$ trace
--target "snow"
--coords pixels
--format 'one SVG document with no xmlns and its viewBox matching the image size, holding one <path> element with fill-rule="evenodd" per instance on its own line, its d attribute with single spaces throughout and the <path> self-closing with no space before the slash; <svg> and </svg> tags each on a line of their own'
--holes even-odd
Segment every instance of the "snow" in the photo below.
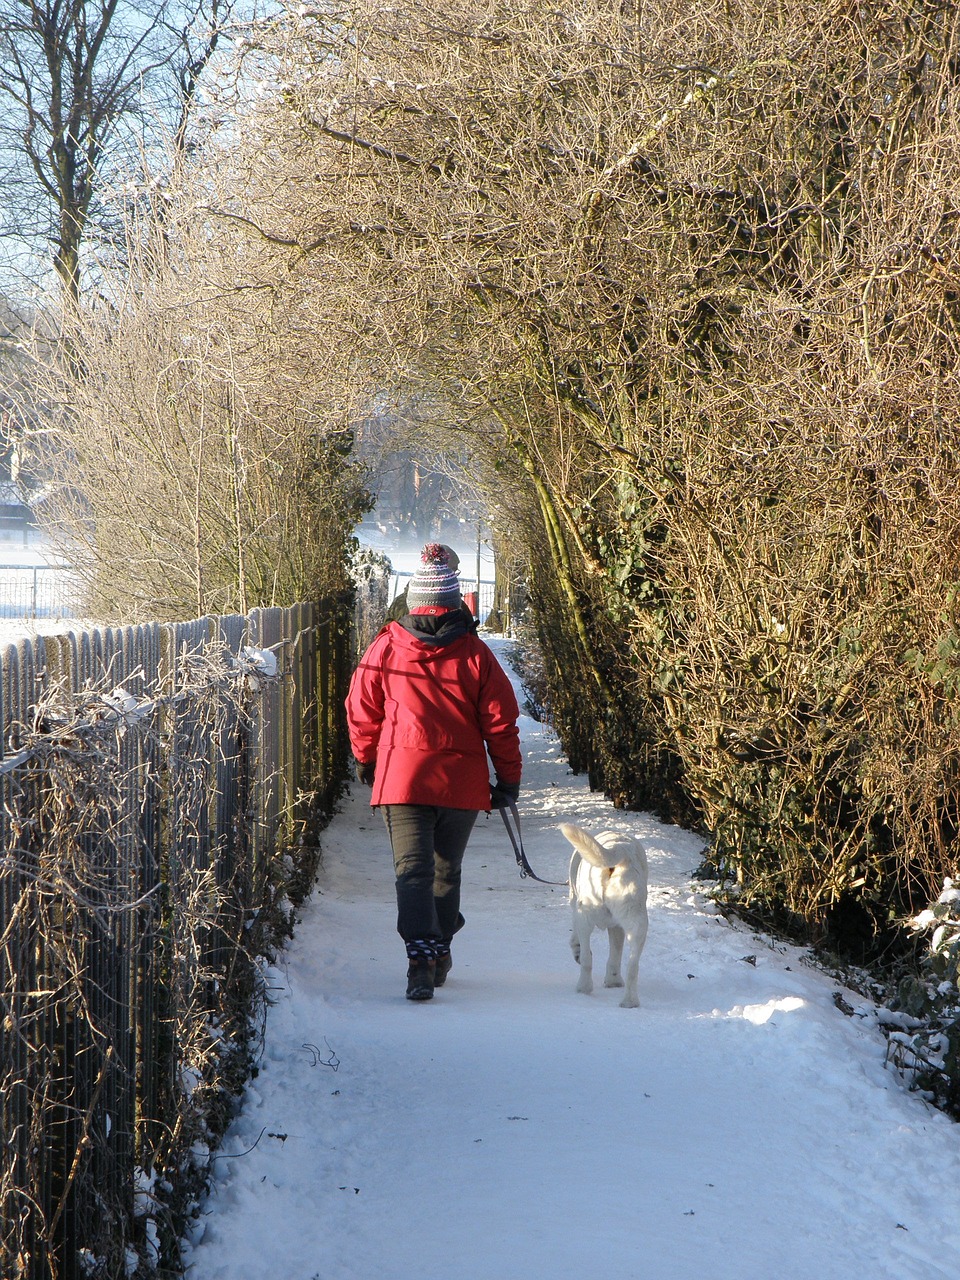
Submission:
<svg viewBox="0 0 960 1280">
<path fill-rule="evenodd" d="M 275 678 L 278 673 L 277 655 L 272 651 L 245 645 L 241 650 L 238 660 L 239 665 L 267 678 Z"/>
<path fill-rule="evenodd" d="M 10 644 L 14 644 L 23 639 L 35 640 L 37 637 L 67 634 L 85 631 L 97 625 L 93 620 L 65 619 L 22 618 L 0 620 L 0 647 Z"/>
<path fill-rule="evenodd" d="M 834 1004 L 838 983 L 808 963 L 804 952 L 726 921 L 691 878 L 701 847 L 697 837 L 643 814 L 618 812 L 571 774 L 553 733 L 526 717 L 521 722 L 525 770 L 520 804 L 526 853 L 536 874 L 564 881 L 570 848 L 555 828 L 562 819 L 642 837 L 650 859 L 650 931 L 640 970 L 640 1009 L 621 1010 L 616 989 L 577 995 L 565 890 L 521 879 L 499 816 L 479 818 L 464 864 L 464 929 L 454 941 L 452 974 L 432 1001 L 417 1005 L 404 999 L 405 958 L 395 928 L 392 869 L 383 823 L 358 785 L 324 834 L 322 870 L 287 951 L 264 970 L 272 1000 L 258 1072 L 213 1164 L 212 1188 L 184 1246 L 188 1280 L 575 1280 L 611 1273 L 629 1280 L 954 1280 L 960 1265 L 960 1144 L 955 1124 L 903 1087 L 884 1065 L 885 1043 L 874 1009 L 849 989 L 842 992 L 852 1017 Z"/>
</svg>

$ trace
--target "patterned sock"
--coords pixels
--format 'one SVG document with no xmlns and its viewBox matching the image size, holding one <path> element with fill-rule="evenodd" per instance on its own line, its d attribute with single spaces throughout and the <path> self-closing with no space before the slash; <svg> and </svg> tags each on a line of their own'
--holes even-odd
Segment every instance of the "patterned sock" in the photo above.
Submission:
<svg viewBox="0 0 960 1280">
<path fill-rule="evenodd" d="M 431 939 L 416 939 L 405 942 L 407 956 L 410 961 L 435 959 L 436 953 L 436 942 Z"/>
</svg>

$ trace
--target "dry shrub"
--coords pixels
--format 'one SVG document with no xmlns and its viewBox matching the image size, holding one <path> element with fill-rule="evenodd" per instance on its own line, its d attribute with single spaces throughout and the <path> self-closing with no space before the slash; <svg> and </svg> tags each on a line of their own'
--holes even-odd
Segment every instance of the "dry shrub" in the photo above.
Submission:
<svg viewBox="0 0 960 1280">
<path fill-rule="evenodd" d="M 262 145 L 245 159 L 254 198 L 242 214 L 271 255 L 283 244 L 303 315 L 335 335 L 360 389 L 428 398 L 491 462 L 492 522 L 527 547 L 530 595 L 553 693 L 553 712 L 575 763 L 617 800 L 704 821 L 744 899 L 782 906 L 816 934 L 836 929 L 837 910 L 855 901 L 876 928 L 934 889 L 956 851 L 955 671 L 957 332 L 956 14 L 950 6 L 750 1 L 732 7 L 590 1 L 567 13 L 539 0 L 380 6 L 357 0 L 343 7 L 290 11 L 263 41 L 283 89 L 261 112 Z"/>
<path fill-rule="evenodd" d="M 211 144 L 203 170 L 184 169 L 164 193 L 162 214 L 149 207 L 127 218 L 122 262 L 102 269 L 100 287 L 59 318 L 60 343 L 37 342 L 30 392 L 44 403 L 27 443 L 32 465 L 46 480 L 37 514 L 86 587 L 85 616 L 128 622 L 230 613 L 321 598 L 346 588 L 349 535 L 368 502 L 362 469 L 351 456 L 357 394 L 332 332 L 306 315 L 282 247 L 264 244 L 241 218 L 212 218 L 222 185 L 247 185 L 244 173 L 222 173 L 223 153 Z"/>
</svg>

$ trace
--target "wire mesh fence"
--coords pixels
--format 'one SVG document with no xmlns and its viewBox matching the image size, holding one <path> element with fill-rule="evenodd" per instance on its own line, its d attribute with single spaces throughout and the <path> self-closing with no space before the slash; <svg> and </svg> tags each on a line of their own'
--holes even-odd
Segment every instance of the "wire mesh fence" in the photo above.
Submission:
<svg viewBox="0 0 960 1280">
<path fill-rule="evenodd" d="M 65 619 L 75 617 L 81 612 L 81 586 L 78 579 L 68 566 L 41 564 L 32 565 L 0 562 L 0 619 Z"/>
<path fill-rule="evenodd" d="M 476 618 L 483 624 L 493 608 L 495 596 L 495 584 L 493 580 L 471 578 L 466 575 L 460 575 L 461 593 Z M 414 574 L 410 572 L 395 571 L 391 576 L 388 596 L 390 601 L 405 590 Z"/>
<path fill-rule="evenodd" d="M 24 640 L 0 652 L 0 836 L 0 1109 L 4 1149 L 0 1167 L 0 1275 L 6 1280 L 67 1280 L 145 1274 L 176 1256 L 175 1203 L 203 1148 L 213 1140 L 231 1055 L 242 1051 L 263 934 L 315 841 L 316 827 L 339 791 L 345 750 L 341 706 L 351 659 L 350 623 L 340 600 L 177 624 L 111 628 Z"/>
</svg>

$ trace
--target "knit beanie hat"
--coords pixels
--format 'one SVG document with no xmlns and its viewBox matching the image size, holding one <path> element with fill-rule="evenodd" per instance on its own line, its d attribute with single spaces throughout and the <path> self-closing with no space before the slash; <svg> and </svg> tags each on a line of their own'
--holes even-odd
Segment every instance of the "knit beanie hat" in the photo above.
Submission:
<svg viewBox="0 0 960 1280">
<path fill-rule="evenodd" d="M 459 572 L 460 559 L 456 552 L 449 546 L 445 544 L 438 544 L 440 548 L 445 554 L 447 564 L 455 573 Z"/>
<path fill-rule="evenodd" d="M 458 578 L 447 562 L 448 548 L 436 543 L 429 543 L 421 551 L 421 565 L 411 579 L 407 589 L 407 607 L 411 613 L 430 613 L 437 614 L 459 609 L 462 600 Z"/>
</svg>

